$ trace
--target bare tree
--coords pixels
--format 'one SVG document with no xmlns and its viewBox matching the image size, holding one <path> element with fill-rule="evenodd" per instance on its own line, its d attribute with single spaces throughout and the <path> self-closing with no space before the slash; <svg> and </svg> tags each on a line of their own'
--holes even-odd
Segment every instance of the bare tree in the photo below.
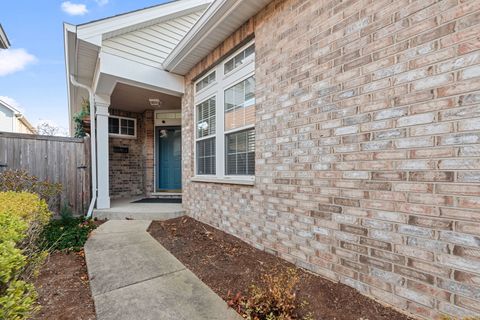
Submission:
<svg viewBox="0 0 480 320">
<path fill-rule="evenodd" d="M 59 134 L 60 130 L 60 128 L 53 124 L 47 121 L 45 121 L 38 124 L 37 125 L 37 132 L 39 135 L 43 135 L 54 136 Z"/>
</svg>

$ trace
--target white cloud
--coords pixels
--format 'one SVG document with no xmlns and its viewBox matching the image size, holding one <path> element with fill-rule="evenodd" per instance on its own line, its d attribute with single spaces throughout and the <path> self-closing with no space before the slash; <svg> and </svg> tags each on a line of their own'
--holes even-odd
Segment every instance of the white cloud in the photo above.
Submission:
<svg viewBox="0 0 480 320">
<path fill-rule="evenodd" d="M 22 70 L 29 64 L 37 61 L 36 57 L 30 54 L 24 49 L 0 49 L 0 76 L 4 76 Z"/>
<path fill-rule="evenodd" d="M 87 13 L 89 11 L 88 10 L 85 4 L 75 3 L 73 3 L 69 1 L 66 1 L 61 4 L 61 10 L 70 15 L 83 15 Z"/>
<path fill-rule="evenodd" d="M 1 100 L 13 107 L 20 111 L 22 113 L 24 113 L 24 111 L 22 107 L 20 105 L 15 99 L 8 96 L 0 96 L 0 100 Z"/>
<path fill-rule="evenodd" d="M 99 6 L 103 6 L 109 3 L 109 0 L 95 0 L 95 1 Z"/>
</svg>

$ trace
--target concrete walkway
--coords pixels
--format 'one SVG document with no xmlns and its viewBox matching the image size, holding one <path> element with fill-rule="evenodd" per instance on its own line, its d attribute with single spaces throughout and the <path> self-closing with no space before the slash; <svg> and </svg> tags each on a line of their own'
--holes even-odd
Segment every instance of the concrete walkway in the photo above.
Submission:
<svg viewBox="0 0 480 320">
<path fill-rule="evenodd" d="M 85 251 L 91 289 L 95 304 L 97 320 L 164 319 L 181 320 L 207 319 L 212 320 L 238 320 L 242 319 L 236 312 L 227 307 L 226 303 L 153 238 L 146 231 L 151 221 L 141 220 L 117 220 L 106 222 L 93 232 L 85 246 Z"/>
</svg>

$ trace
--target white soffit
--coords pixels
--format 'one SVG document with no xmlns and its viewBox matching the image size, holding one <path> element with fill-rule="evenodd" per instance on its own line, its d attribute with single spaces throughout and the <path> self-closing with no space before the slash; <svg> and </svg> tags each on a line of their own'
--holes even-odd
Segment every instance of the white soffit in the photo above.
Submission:
<svg viewBox="0 0 480 320">
<path fill-rule="evenodd" d="M 205 12 L 199 20 L 164 61 L 164 69 L 177 74 L 184 75 L 225 40 L 230 35 L 245 23 L 248 19 L 254 15 L 267 5 L 272 0 L 216 0 L 212 4 Z"/>
</svg>

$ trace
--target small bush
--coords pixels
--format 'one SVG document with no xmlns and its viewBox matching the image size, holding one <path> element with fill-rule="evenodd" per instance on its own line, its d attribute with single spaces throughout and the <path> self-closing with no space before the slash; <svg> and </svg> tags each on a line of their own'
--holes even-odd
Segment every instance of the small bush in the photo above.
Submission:
<svg viewBox="0 0 480 320">
<path fill-rule="evenodd" d="M 307 320 L 312 318 L 310 314 L 303 317 L 299 315 L 299 311 L 306 306 L 306 302 L 300 303 L 296 297 L 295 288 L 298 283 L 299 279 L 295 269 L 288 269 L 287 271 L 278 275 L 270 274 L 263 275 L 263 286 L 251 285 L 248 296 L 242 296 L 240 293 L 233 297 L 229 294 L 229 299 L 228 304 L 248 320 L 293 320 L 300 319 Z"/>
<path fill-rule="evenodd" d="M 41 199 L 37 195 L 23 192 L 0 192 L 0 238 L 0 319 L 20 320 L 29 318 L 36 309 L 35 303 L 37 295 L 31 281 L 36 275 L 47 254 L 38 248 L 38 237 L 51 215 L 45 200 Z"/>
<path fill-rule="evenodd" d="M 50 222 L 44 229 L 42 236 L 42 245 L 44 249 L 51 251 L 57 250 L 80 251 L 83 247 L 87 239 L 89 234 L 97 226 L 90 220 L 86 220 L 82 217 L 74 218 L 69 207 L 65 206 L 61 209 L 60 219 L 52 220 Z"/>
<path fill-rule="evenodd" d="M 58 197 L 62 191 L 62 185 L 59 183 L 53 183 L 46 181 L 40 181 L 36 176 L 30 175 L 26 170 L 6 170 L 0 174 L 0 192 L 12 191 L 19 192 L 26 192 L 38 194 L 40 198 L 45 200 L 50 207 L 53 208 L 58 205 L 59 200 Z"/>
</svg>

